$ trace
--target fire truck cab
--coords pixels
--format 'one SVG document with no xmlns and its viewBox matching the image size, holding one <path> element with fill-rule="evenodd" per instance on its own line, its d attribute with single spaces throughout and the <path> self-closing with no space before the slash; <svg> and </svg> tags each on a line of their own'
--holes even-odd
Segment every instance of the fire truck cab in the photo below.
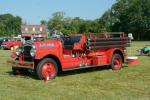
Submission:
<svg viewBox="0 0 150 100">
<path fill-rule="evenodd" d="M 33 69 L 37 75 L 38 79 L 44 79 L 48 78 L 52 79 L 56 77 L 59 70 L 60 71 L 66 71 L 80 69 L 94 67 L 98 67 L 106 65 L 110 66 L 114 70 L 120 70 L 122 66 L 122 63 L 126 62 L 126 55 L 125 48 L 130 45 L 129 44 L 129 38 L 122 32 L 118 32 L 120 33 L 112 33 L 92 34 L 69 34 L 59 38 L 60 39 L 55 39 L 40 41 L 36 41 L 29 43 L 24 44 L 22 47 L 17 49 L 16 52 L 11 55 L 15 60 L 13 61 L 8 61 L 8 63 L 12 65 L 12 69 L 14 73 L 15 72 L 27 69 Z"/>
</svg>

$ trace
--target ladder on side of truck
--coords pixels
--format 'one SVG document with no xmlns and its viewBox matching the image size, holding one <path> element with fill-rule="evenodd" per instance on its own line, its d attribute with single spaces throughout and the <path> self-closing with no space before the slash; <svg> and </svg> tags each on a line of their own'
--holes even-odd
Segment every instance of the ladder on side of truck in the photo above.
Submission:
<svg viewBox="0 0 150 100">
<path fill-rule="evenodd" d="M 122 48 L 126 47 L 130 45 L 130 39 L 122 32 L 110 33 L 112 32 L 108 32 L 106 33 L 92 34 L 88 34 L 86 35 L 87 39 L 86 47 L 88 50 L 92 50 L 104 48 Z"/>
</svg>

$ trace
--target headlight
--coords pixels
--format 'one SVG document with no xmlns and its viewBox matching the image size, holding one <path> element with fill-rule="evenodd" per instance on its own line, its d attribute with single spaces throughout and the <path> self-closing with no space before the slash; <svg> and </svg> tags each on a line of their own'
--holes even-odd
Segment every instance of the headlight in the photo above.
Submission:
<svg viewBox="0 0 150 100">
<path fill-rule="evenodd" d="M 19 56 L 20 55 L 22 50 L 19 48 L 17 48 L 16 51 L 16 55 Z"/>
<path fill-rule="evenodd" d="M 32 46 L 32 49 L 30 50 L 30 54 L 33 58 L 35 55 L 36 51 L 35 46 Z"/>
</svg>

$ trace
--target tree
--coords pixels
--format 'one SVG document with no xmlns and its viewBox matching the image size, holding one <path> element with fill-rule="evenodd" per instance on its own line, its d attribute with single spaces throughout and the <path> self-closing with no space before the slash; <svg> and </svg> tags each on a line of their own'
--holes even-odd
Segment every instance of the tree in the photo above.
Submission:
<svg viewBox="0 0 150 100">
<path fill-rule="evenodd" d="M 99 22 L 98 19 L 94 20 L 86 20 L 82 19 L 79 17 L 72 18 L 68 17 L 65 17 L 65 13 L 61 12 L 57 12 L 53 14 L 52 13 L 52 18 L 50 18 L 48 22 L 48 27 L 50 31 L 51 29 L 51 32 L 55 30 L 61 31 L 61 32 L 69 34 L 68 33 L 74 34 L 75 33 L 97 33 L 101 31 L 101 23 L 99 26 Z"/>
<path fill-rule="evenodd" d="M 4 15 L 0 15 L 0 32 L 1 36 L 5 36 L 3 35 L 8 36 L 17 35 L 21 33 L 21 27 L 22 19 L 18 16 L 14 16 L 10 14 L 2 14 Z"/>
<path fill-rule="evenodd" d="M 56 30 L 62 30 L 63 28 L 63 24 L 64 14 L 66 13 L 60 12 L 56 12 L 52 14 L 52 18 L 50 18 L 48 22 L 48 26 L 49 30 L 53 31 Z"/>
<path fill-rule="evenodd" d="M 150 21 L 149 23 L 150 17 L 150 0 L 117 0 L 117 4 L 116 2 L 108 11 L 107 10 L 104 14 L 100 19 L 100 20 L 104 25 L 107 31 L 123 31 L 127 33 L 133 33 L 134 36 L 136 40 L 140 40 L 145 39 L 149 40 L 150 34 L 148 34 L 150 31 Z"/>
<path fill-rule="evenodd" d="M 40 24 L 41 22 L 41 25 L 47 25 L 47 21 L 45 20 L 41 20 Z"/>
</svg>

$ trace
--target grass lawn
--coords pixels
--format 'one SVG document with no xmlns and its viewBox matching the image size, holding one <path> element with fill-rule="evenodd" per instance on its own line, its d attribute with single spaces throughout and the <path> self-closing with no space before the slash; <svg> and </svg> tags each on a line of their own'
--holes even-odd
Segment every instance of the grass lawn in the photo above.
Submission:
<svg viewBox="0 0 150 100">
<path fill-rule="evenodd" d="M 60 75 L 53 80 L 49 81 L 46 84 L 44 81 L 40 80 L 36 80 L 33 75 L 28 75 L 24 76 L 20 75 L 14 76 L 11 72 L 11 66 L 5 63 L 9 58 L 11 51 L 5 50 L 7 51 L 0 50 L 0 100 L 102 100 L 100 99 L 109 100 L 150 100 L 150 56 L 138 56 L 139 60 L 139 64 L 132 66 L 134 65 L 127 66 L 129 65 L 124 65 L 122 69 L 118 72 L 115 72 L 109 69 L 96 68 L 92 69 L 88 69 L 76 71 L 66 72 Z M 150 42 L 133 42 L 132 47 L 128 48 L 128 49 L 133 51 L 128 51 L 129 55 L 138 55 L 135 51 L 135 49 L 142 47 L 147 44 L 150 44 Z"/>
</svg>

